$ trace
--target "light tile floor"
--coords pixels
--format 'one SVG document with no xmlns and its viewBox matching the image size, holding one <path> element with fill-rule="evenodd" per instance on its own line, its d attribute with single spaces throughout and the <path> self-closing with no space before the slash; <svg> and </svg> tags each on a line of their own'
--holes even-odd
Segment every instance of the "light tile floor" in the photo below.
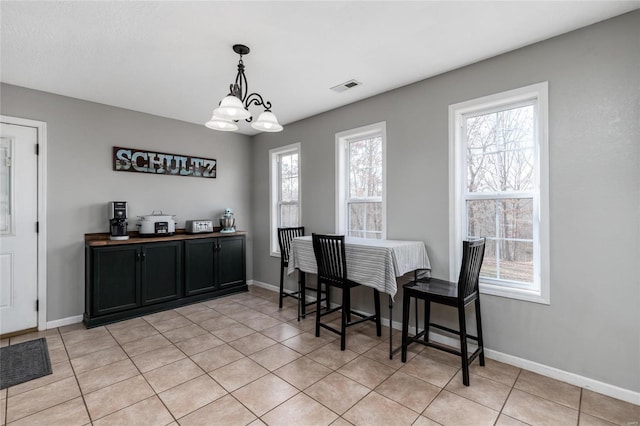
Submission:
<svg viewBox="0 0 640 426">
<path fill-rule="evenodd" d="M 0 391 L 0 424 L 19 425 L 291 425 L 523 425 L 637 425 L 640 420 L 640 407 L 491 360 L 483 368 L 472 364 L 470 388 L 462 385 L 458 357 L 415 344 L 410 350 L 408 363 L 388 359 L 388 328 L 377 338 L 374 325 L 368 323 L 348 330 L 347 350 L 341 352 L 335 335 L 323 329 L 320 339 L 314 336 L 313 315 L 298 323 L 294 300 L 287 298 L 284 310 L 278 310 L 276 293 L 252 286 L 250 292 L 204 302 L 88 330 L 79 324 L 3 340 L 0 345 L 13 344 L 43 336 L 47 338 L 54 374 Z"/>
</svg>

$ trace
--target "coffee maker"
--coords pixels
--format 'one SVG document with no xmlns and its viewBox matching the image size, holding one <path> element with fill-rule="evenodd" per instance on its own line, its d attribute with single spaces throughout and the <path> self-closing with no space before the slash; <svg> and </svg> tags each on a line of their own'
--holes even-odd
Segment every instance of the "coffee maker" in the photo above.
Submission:
<svg viewBox="0 0 640 426">
<path fill-rule="evenodd" d="M 127 202 L 115 201 L 108 204 L 109 211 L 110 233 L 109 239 L 114 240 L 125 240 L 129 239 L 127 228 L 128 224 L 126 220 L 128 215 L 127 206 Z"/>
</svg>

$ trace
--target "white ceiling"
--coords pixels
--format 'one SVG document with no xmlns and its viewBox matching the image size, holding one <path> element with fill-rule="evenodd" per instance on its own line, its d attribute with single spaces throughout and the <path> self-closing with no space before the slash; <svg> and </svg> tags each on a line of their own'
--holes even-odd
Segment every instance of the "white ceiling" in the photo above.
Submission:
<svg viewBox="0 0 640 426">
<path fill-rule="evenodd" d="M 632 1 L 421 1 L 277 2 L 273 1 L 115 2 L 28 2 L 4 1 L 0 3 L 1 34 L 0 81 L 12 84 L 199 124 L 206 122 L 235 77 L 238 58 L 230 46 L 237 43 L 247 44 L 252 50 L 244 59 L 250 91 L 257 91 L 273 104 L 273 111 L 283 125 L 338 107 L 639 8 L 640 0 Z M 354 78 L 364 84 L 341 94 L 328 88 Z M 240 130 L 246 134 L 256 133 L 243 122 Z M 255 116 L 261 110 L 253 106 Z"/>
</svg>

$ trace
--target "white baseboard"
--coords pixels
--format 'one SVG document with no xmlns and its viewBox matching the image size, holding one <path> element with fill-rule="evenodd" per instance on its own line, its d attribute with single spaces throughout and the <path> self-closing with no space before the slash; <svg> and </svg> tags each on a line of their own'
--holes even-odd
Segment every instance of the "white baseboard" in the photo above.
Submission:
<svg viewBox="0 0 640 426">
<path fill-rule="evenodd" d="M 257 287 L 263 288 L 277 293 L 279 290 L 279 286 L 274 285 L 262 282 L 255 280 L 247 280 L 247 283 L 249 286 L 254 285 Z"/>
<path fill-rule="evenodd" d="M 257 287 L 263 288 L 277 293 L 279 290 L 279 286 L 273 285 L 266 283 L 253 280 L 248 280 L 247 283 L 249 285 L 254 285 Z M 308 295 L 310 296 L 306 296 L 307 303 L 316 300 L 314 296 Z M 337 303 L 332 303 L 332 306 L 336 307 L 339 306 Z M 293 291 L 294 290 L 288 289 L 285 290 L 289 291 Z"/>
<path fill-rule="evenodd" d="M 485 354 L 489 358 L 543 375 L 555 379 L 624 401 L 634 404 L 640 405 L 640 392 L 636 392 L 569 372 L 504 353 L 489 349 L 485 349 Z"/>
<path fill-rule="evenodd" d="M 50 329 L 78 323 L 82 322 L 83 318 L 83 315 L 78 315 L 76 316 L 70 317 L 52 321 L 48 321 L 47 324 L 47 329 Z"/>
<path fill-rule="evenodd" d="M 640 405 L 640 392 L 636 392 L 589 378 L 532 361 L 494 350 L 485 347 L 485 357 L 542 375 L 621 400 L 634 404 Z M 458 339 L 447 336 L 437 332 L 431 331 L 429 338 L 435 341 L 458 349 L 461 347 Z M 478 346 L 471 343 L 469 345 L 469 351 L 474 351 Z M 393 322 L 393 328 L 401 329 L 401 323 Z M 410 328 L 410 333 L 415 333 L 415 328 Z"/>
</svg>

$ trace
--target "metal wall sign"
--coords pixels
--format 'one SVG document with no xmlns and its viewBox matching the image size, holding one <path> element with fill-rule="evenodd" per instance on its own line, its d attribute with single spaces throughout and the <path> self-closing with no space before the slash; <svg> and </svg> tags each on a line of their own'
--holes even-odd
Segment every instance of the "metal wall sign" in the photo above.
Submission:
<svg viewBox="0 0 640 426">
<path fill-rule="evenodd" d="M 130 148 L 113 147 L 113 171 L 120 171 L 171 175 L 182 176 L 187 176 L 209 178 L 216 178 L 217 162 L 215 159 L 202 158 L 178 154 L 170 154 Z"/>
</svg>

